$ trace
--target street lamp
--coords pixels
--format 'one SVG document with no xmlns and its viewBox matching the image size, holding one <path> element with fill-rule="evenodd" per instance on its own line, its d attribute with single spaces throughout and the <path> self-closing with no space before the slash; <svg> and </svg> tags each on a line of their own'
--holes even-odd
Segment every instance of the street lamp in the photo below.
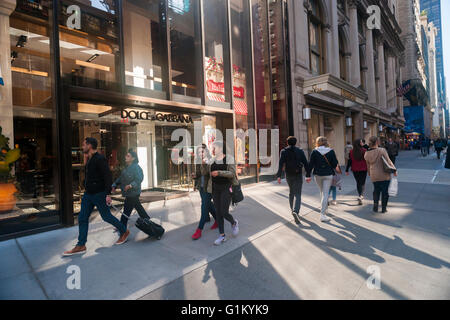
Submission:
<svg viewBox="0 0 450 320">
<path fill-rule="evenodd" d="M 304 108 L 303 109 L 303 120 L 310 120 L 311 118 L 311 109 L 307 107 L 306 107 Z"/>
<path fill-rule="evenodd" d="M 346 117 L 346 125 L 349 127 L 353 126 L 352 125 L 352 118 L 350 117 Z"/>
</svg>

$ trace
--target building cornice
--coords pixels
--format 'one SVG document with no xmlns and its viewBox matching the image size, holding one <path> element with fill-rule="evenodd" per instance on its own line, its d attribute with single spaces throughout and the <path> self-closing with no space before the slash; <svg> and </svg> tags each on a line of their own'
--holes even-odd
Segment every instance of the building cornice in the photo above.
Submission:
<svg viewBox="0 0 450 320">
<path fill-rule="evenodd" d="M 1 0 L 0 3 L 0 14 L 8 16 L 13 12 L 16 6 L 16 0 Z"/>
</svg>

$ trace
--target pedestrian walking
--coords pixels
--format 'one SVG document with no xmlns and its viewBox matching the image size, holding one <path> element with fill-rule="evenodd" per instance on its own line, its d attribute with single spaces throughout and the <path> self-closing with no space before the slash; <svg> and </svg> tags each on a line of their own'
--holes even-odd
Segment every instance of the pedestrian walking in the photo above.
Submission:
<svg viewBox="0 0 450 320">
<path fill-rule="evenodd" d="M 197 228 L 195 232 L 192 236 L 192 240 L 196 240 L 201 237 L 204 226 L 206 222 L 210 221 L 210 214 L 216 219 L 216 212 L 215 207 L 212 201 L 212 194 L 206 190 L 209 182 L 210 176 L 210 172 L 209 163 L 211 158 L 208 150 L 206 144 L 201 144 L 203 145 L 197 148 L 195 166 L 195 172 L 191 175 L 195 182 L 194 189 L 199 191 L 201 199 L 201 217 Z M 216 220 L 211 228 L 212 230 L 218 227 L 217 221 Z"/>
<path fill-rule="evenodd" d="M 389 197 L 388 190 L 391 177 L 390 173 L 385 171 L 383 162 L 386 161 L 391 167 L 395 167 L 389 158 L 387 151 L 383 148 L 379 148 L 379 142 L 378 138 L 374 136 L 369 139 L 369 150 L 365 153 L 364 157 L 367 163 L 368 173 L 374 186 L 373 198 L 374 202 L 373 209 L 374 212 L 378 212 L 380 196 L 381 193 L 382 214 L 383 213 L 387 212 L 387 206 Z M 395 171 L 393 176 L 397 176 L 397 172 Z"/>
<path fill-rule="evenodd" d="M 301 203 L 301 197 L 303 180 L 302 171 L 303 166 L 307 171 L 308 167 L 308 163 L 304 151 L 300 148 L 296 147 L 297 140 L 293 135 L 287 138 L 288 146 L 281 150 L 280 157 L 279 166 L 277 174 L 277 178 L 279 185 L 281 182 L 282 171 L 284 170 L 289 189 L 289 201 L 291 212 L 296 223 L 300 225 L 300 217 L 299 215 Z M 295 198 L 295 204 L 293 203 Z"/>
<path fill-rule="evenodd" d="M 421 153 L 424 158 L 427 154 L 427 142 L 425 138 L 422 138 L 420 141 L 420 143 Z"/>
<path fill-rule="evenodd" d="M 358 139 L 353 142 L 353 149 L 350 154 L 350 158 L 346 168 L 346 175 L 349 175 L 349 169 L 351 168 L 354 178 L 356 182 L 358 195 L 358 204 L 361 205 L 363 204 L 365 186 L 367 174 L 367 166 L 366 162 L 364 158 L 366 151 L 363 140 Z"/>
<path fill-rule="evenodd" d="M 439 140 L 436 140 L 434 145 L 438 160 L 439 158 L 440 160 L 440 156 L 442 151 L 444 147 L 444 143 L 442 139 L 437 139 Z"/>
<path fill-rule="evenodd" d="M 352 150 L 353 146 L 351 143 L 352 142 L 347 141 L 346 145 L 344 149 L 344 154 L 345 164 L 347 164 L 348 163 L 350 151 Z"/>
<path fill-rule="evenodd" d="M 131 149 L 129 149 L 125 157 L 126 167 L 121 173 L 119 177 L 113 182 L 111 192 L 114 193 L 119 185 L 120 187 L 122 196 L 125 197 L 123 212 L 120 222 L 126 226 L 133 209 L 136 209 L 139 216 L 143 219 L 151 219 L 150 218 L 140 201 L 141 185 L 144 178 L 143 171 L 139 164 L 137 153 Z"/>
<path fill-rule="evenodd" d="M 231 189 L 232 185 L 238 185 L 236 173 L 236 167 L 232 159 L 227 159 L 223 149 L 224 147 L 222 142 L 218 141 L 213 143 L 212 153 L 214 157 L 211 162 L 210 169 L 210 174 L 211 178 L 208 182 L 208 192 L 212 193 L 213 200 L 216 211 L 216 220 L 218 224 L 220 236 L 214 243 L 215 245 L 219 245 L 227 240 L 224 230 L 224 219 L 230 222 L 233 236 L 237 236 L 239 231 L 239 224 L 238 220 L 233 218 L 229 211 L 231 200 Z"/>
<path fill-rule="evenodd" d="M 325 222 L 330 221 L 330 218 L 326 216 L 328 205 L 329 190 L 332 184 L 333 176 L 337 173 L 342 173 L 337 160 L 334 150 L 329 147 L 327 137 L 321 136 L 316 139 L 316 147 L 311 154 L 306 177 L 307 177 L 306 181 L 307 183 L 311 182 L 311 171 L 314 175 L 315 179 L 320 191 L 321 201 L 321 214 L 320 221 Z"/>
<path fill-rule="evenodd" d="M 368 144 L 366 143 L 365 139 L 362 139 L 363 148 L 367 151 L 369 148 Z"/>
<path fill-rule="evenodd" d="M 78 217 L 79 231 L 78 244 L 71 250 L 63 253 L 64 256 L 69 256 L 86 252 L 86 245 L 88 232 L 89 218 L 94 208 L 96 206 L 103 220 L 111 224 L 119 230 L 120 236 L 115 245 L 123 244 L 127 239 L 130 233 L 126 226 L 111 214 L 109 206 L 112 201 L 110 196 L 111 192 L 112 179 L 112 175 L 105 157 L 97 152 L 97 147 L 98 143 L 95 138 L 89 137 L 84 140 L 82 145 L 83 151 L 88 157 L 85 169 L 85 192 L 82 198 L 80 215 Z"/>
<path fill-rule="evenodd" d="M 385 147 L 388 153 L 388 155 L 392 163 L 395 165 L 395 162 L 396 158 L 398 155 L 399 148 L 396 142 L 394 142 L 392 138 L 389 138 L 389 139 L 386 144 Z"/>
<path fill-rule="evenodd" d="M 332 184 L 330 188 L 329 195 L 329 199 L 331 194 L 331 201 L 332 202 L 328 201 L 328 207 L 331 203 L 333 205 L 337 205 L 337 186 Z"/>
</svg>

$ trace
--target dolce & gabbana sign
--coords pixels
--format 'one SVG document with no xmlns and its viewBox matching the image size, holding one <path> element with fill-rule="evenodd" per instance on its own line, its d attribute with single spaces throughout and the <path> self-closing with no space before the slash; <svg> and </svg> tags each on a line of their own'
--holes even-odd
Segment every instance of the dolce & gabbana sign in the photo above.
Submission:
<svg viewBox="0 0 450 320">
<path fill-rule="evenodd" d="M 165 121 L 170 122 L 193 123 L 193 118 L 189 115 L 178 114 L 170 113 L 159 113 L 153 114 L 152 112 L 144 111 L 126 110 L 121 110 L 121 119 L 140 120 Z"/>
</svg>

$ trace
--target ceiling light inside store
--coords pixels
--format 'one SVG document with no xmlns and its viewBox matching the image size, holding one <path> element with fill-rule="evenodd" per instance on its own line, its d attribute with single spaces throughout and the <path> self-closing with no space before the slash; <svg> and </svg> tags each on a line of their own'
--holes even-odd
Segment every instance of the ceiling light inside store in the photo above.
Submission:
<svg viewBox="0 0 450 320">
<path fill-rule="evenodd" d="M 109 111 L 113 108 L 111 106 L 99 105 L 90 104 L 84 103 L 79 103 L 77 104 L 78 112 L 89 113 L 94 113 L 98 114 Z"/>
<path fill-rule="evenodd" d="M 59 41 L 59 45 L 61 48 L 70 49 L 82 49 L 86 47 L 81 46 L 68 42 L 61 40 Z M 47 40 L 40 40 L 38 41 L 42 43 L 49 44 L 50 42 L 50 40 L 46 39 Z"/>
<path fill-rule="evenodd" d="M 10 35 L 17 36 L 19 37 L 23 35 L 26 35 L 29 39 L 38 37 L 42 37 L 42 35 L 37 34 L 29 32 L 24 30 L 20 30 L 15 28 L 10 27 L 9 31 Z"/>
<path fill-rule="evenodd" d="M 103 55 L 110 54 L 106 52 L 93 49 L 89 49 L 91 50 L 84 50 L 80 52 L 85 53 L 91 55 L 95 55 L 95 54 L 99 55 Z"/>
</svg>

